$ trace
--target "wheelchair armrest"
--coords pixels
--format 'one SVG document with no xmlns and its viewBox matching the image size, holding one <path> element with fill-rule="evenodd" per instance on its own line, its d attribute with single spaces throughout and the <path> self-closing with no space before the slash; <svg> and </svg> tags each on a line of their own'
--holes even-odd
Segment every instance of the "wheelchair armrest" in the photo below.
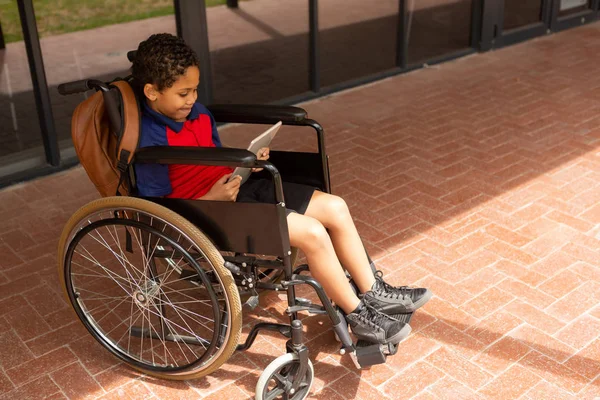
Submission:
<svg viewBox="0 0 600 400">
<path fill-rule="evenodd" d="M 281 120 L 285 124 L 295 125 L 303 122 L 307 117 L 307 112 L 302 108 L 290 106 L 270 105 L 252 105 L 232 104 L 209 105 L 207 107 L 217 122 L 253 123 L 256 124 L 273 124 Z"/>
<path fill-rule="evenodd" d="M 216 147 L 199 147 L 177 146 L 151 146 L 138 149 L 135 154 L 134 162 L 148 164 L 176 164 L 199 165 L 242 167 L 251 168 L 256 166 L 256 155 L 248 150 L 243 149 Z"/>
</svg>

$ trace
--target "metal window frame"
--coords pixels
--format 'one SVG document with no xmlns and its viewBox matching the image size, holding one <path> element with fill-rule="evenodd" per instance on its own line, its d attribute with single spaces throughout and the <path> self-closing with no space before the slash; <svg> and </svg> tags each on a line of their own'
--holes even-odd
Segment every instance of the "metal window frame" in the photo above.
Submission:
<svg viewBox="0 0 600 400">
<path fill-rule="evenodd" d="M 521 42 L 550 32 L 550 23 L 553 0 L 542 0 L 541 17 L 539 21 L 519 27 L 505 30 L 503 26 L 504 20 L 504 0 L 484 0 L 483 9 L 484 15 L 482 25 L 482 39 L 480 49 L 484 51 L 494 48 L 499 48 Z"/>
<path fill-rule="evenodd" d="M 589 23 L 594 22 L 599 18 L 599 12 L 600 0 L 592 0 L 589 9 L 569 15 L 563 16 L 562 17 L 558 15 L 560 8 L 560 0 L 552 0 L 552 7 L 550 23 L 550 28 L 553 32 L 557 32 Z"/>
<path fill-rule="evenodd" d="M 45 71 L 34 9 L 32 0 L 20 0 L 17 1 L 30 72 L 38 117 L 42 135 L 42 140 L 48 164 L 55 167 L 60 165 L 60 154 L 49 92 Z"/>
<path fill-rule="evenodd" d="M 212 74 L 212 66 L 209 45 L 209 41 L 205 0 L 198 0 L 194 1 L 184 0 L 174 0 L 175 15 L 178 35 L 183 38 L 186 42 L 197 54 L 199 58 L 201 74 L 200 75 L 200 84 L 198 88 L 198 101 L 205 104 L 211 104 L 213 99 Z"/>
</svg>

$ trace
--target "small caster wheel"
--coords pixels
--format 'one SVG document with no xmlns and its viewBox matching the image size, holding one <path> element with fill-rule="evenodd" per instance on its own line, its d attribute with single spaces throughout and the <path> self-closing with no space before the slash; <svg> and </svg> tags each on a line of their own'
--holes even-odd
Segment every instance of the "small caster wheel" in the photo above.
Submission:
<svg viewBox="0 0 600 400">
<path fill-rule="evenodd" d="M 299 356 L 294 353 L 288 353 L 273 360 L 262 373 L 257 383 L 255 398 L 256 400 L 277 399 L 302 400 L 307 398 L 314 378 L 314 368 L 312 362 L 308 359 L 308 367 L 303 377 L 298 377 L 297 374 L 300 367 L 300 363 Z M 301 380 L 296 390 L 292 393 L 292 387 L 297 379 Z"/>
</svg>

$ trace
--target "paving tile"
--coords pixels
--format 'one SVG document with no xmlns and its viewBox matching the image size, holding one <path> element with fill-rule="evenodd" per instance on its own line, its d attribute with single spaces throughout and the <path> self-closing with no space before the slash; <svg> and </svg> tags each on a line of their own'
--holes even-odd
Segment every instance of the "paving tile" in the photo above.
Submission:
<svg viewBox="0 0 600 400">
<path fill-rule="evenodd" d="M 491 288 L 460 307 L 461 309 L 479 319 L 483 318 L 495 311 L 511 302 L 515 298 L 508 293 L 496 288 Z"/>
<path fill-rule="evenodd" d="M 584 314 L 582 317 L 572 322 L 556 334 L 555 337 L 562 342 L 567 344 L 576 349 L 581 349 L 591 342 L 593 340 L 598 337 L 598 332 L 600 332 L 600 320 Z"/>
<path fill-rule="evenodd" d="M 520 340 L 521 342 L 543 354 L 557 361 L 562 363 L 573 354 L 574 350 L 573 348 L 535 328 L 527 325 L 524 325 L 508 334 L 513 338 Z"/>
<path fill-rule="evenodd" d="M 439 276 L 449 282 L 454 283 L 467 278 L 497 261 L 498 261 L 498 256 L 490 251 L 484 250 L 478 250 L 453 263 L 450 264 L 447 269 L 438 273 Z"/>
<path fill-rule="evenodd" d="M 420 392 L 423 393 L 427 393 L 426 395 L 432 396 L 431 399 L 438 399 L 449 398 L 465 400 L 474 400 L 483 399 L 483 397 L 468 388 L 459 382 L 448 377 L 445 377 L 428 388 L 426 392 Z M 426 399 L 429 397 L 421 397 L 418 395 L 411 399 Z"/>
<path fill-rule="evenodd" d="M 13 383 L 18 386 L 47 374 L 74 362 L 78 359 L 74 355 L 69 349 L 63 347 L 42 356 L 29 361 L 13 368 L 5 368 L 6 373 Z"/>
<path fill-rule="evenodd" d="M 80 363 L 74 363 L 65 367 L 50 374 L 52 379 L 68 397 L 87 398 L 94 398 L 105 393 L 103 389 L 83 367 Z"/>
<path fill-rule="evenodd" d="M 495 375 L 499 374 L 504 371 L 531 351 L 531 348 L 524 343 L 510 337 L 504 337 L 502 338 L 479 354 L 472 358 L 472 361 L 487 371 Z"/>
<path fill-rule="evenodd" d="M 29 305 L 25 305 L 25 306 L 14 309 L 10 313 L 5 314 L 5 318 L 12 327 L 21 340 L 26 341 L 47 333 L 52 329 L 40 315 Z M 29 318 L 22 318 L 26 315 Z"/>
<path fill-rule="evenodd" d="M 426 357 L 441 346 L 434 340 L 419 334 L 411 334 L 406 340 L 401 343 L 397 353 L 386 360 L 386 365 L 390 367 L 396 371 L 400 371 L 404 369 L 409 368 L 415 363 Z"/>
<path fill-rule="evenodd" d="M 214 373 L 199 379 L 191 380 L 186 383 L 198 390 L 201 394 L 210 391 L 215 391 L 228 385 L 233 382 L 239 382 L 247 375 L 254 375 L 262 370 L 256 370 L 256 366 L 244 353 L 236 353 L 221 367 Z M 343 370 L 342 375 L 347 372 L 343 367 L 339 367 L 336 371 Z M 252 381 L 252 385 L 256 385 L 257 378 Z M 315 376 L 315 379 L 322 378 L 322 374 L 320 377 Z M 310 356 L 315 355 L 311 353 Z"/>
<path fill-rule="evenodd" d="M 520 363 L 525 368 L 543 378 L 547 381 L 563 389 L 570 393 L 579 393 L 589 381 L 575 370 L 570 368 L 569 364 L 560 364 L 545 356 L 535 351 L 533 351 L 526 355 Z"/>
<path fill-rule="evenodd" d="M 477 322 L 477 319 L 449 303 L 434 296 L 427 304 L 425 309 L 430 315 L 435 316 L 442 321 L 460 331 L 464 331 Z"/>
<path fill-rule="evenodd" d="M 569 270 L 589 280 L 594 280 L 592 281 L 600 282 L 600 268 L 583 262 L 578 262 L 570 266 Z"/>
<path fill-rule="evenodd" d="M 125 386 L 129 383 L 139 383 L 143 387 L 141 383 L 138 379 L 141 374 L 132 368 L 124 365 L 125 364 L 120 364 L 112 368 L 106 370 L 93 376 L 96 382 L 107 392 L 113 392 L 117 389 Z M 146 389 L 145 392 L 150 393 Z"/>
<path fill-rule="evenodd" d="M 47 376 L 45 376 L 19 387 L 3 395 L 0 395 L 0 400 L 12 400 L 16 399 L 23 400 L 36 400 L 48 398 L 56 394 L 59 394 L 61 389 Z"/>
<path fill-rule="evenodd" d="M 531 239 L 514 232 L 496 224 L 490 224 L 485 227 L 485 232 L 490 235 L 496 238 L 516 247 L 521 247 L 530 242 Z"/>
<path fill-rule="evenodd" d="M 537 385 L 527 392 L 527 398 L 533 400 L 539 399 L 556 400 L 574 400 L 580 398 L 573 395 L 560 388 L 549 383 L 544 381 L 540 381 Z"/>
<path fill-rule="evenodd" d="M 547 276 L 540 274 L 536 272 L 532 271 L 528 268 L 507 260 L 503 259 L 494 264 L 494 268 L 507 276 L 520 281 L 530 286 L 536 286 L 540 283 L 547 279 Z"/>
<path fill-rule="evenodd" d="M 430 289 L 434 293 L 437 298 L 456 305 L 460 305 L 471 299 L 471 297 L 468 293 L 457 290 L 453 285 L 432 275 L 428 275 L 419 282 L 419 285 Z"/>
<path fill-rule="evenodd" d="M 516 364 L 478 392 L 486 396 L 491 399 L 515 399 L 525 393 L 540 380 L 540 378 L 526 369 Z"/>
<path fill-rule="evenodd" d="M 14 331 L 8 331 L 0 335 L 0 343 L 5 344 L 0 347 L 0 367 L 5 368 L 15 367 L 33 359 L 34 357 L 30 350 L 26 347 L 18 336 Z"/>
<path fill-rule="evenodd" d="M 424 362 L 420 362 L 409 369 L 397 375 L 389 381 L 383 386 L 383 392 L 392 398 L 396 398 L 400 393 L 407 398 L 409 398 L 418 393 L 443 377 L 444 373 L 432 366 Z"/>
<path fill-rule="evenodd" d="M 539 259 L 535 256 L 510 245 L 497 241 L 486 246 L 486 249 L 496 253 L 505 258 L 524 265 L 529 265 L 533 263 Z"/>
<path fill-rule="evenodd" d="M 0 300 L 0 315 L 4 315 L 13 311 L 13 310 L 27 305 L 25 298 L 19 295 L 13 296 L 3 300 Z"/>
<path fill-rule="evenodd" d="M 547 307 L 555 301 L 553 297 L 535 289 L 527 285 L 509 278 L 499 283 L 496 287 L 516 297 L 521 300 L 539 308 L 543 309 Z"/>
<path fill-rule="evenodd" d="M 329 387 L 344 398 L 347 399 L 354 399 L 371 400 L 383 398 L 393 398 L 393 396 L 388 397 L 386 394 L 370 385 L 367 381 L 359 379 L 354 374 L 350 373 L 332 383 Z"/>
<path fill-rule="evenodd" d="M 574 264 L 576 261 L 573 257 L 560 251 L 554 253 L 530 266 L 531 270 L 539 273 L 548 277 L 550 277 Z"/>
<path fill-rule="evenodd" d="M 570 271 L 562 271 L 539 286 L 540 289 L 556 298 L 561 298 L 588 280 L 583 277 Z"/>
<path fill-rule="evenodd" d="M 216 393 L 211 394 L 202 398 L 209 400 L 219 400 L 225 398 L 231 399 L 244 398 L 246 397 L 244 392 L 238 387 L 234 384 L 230 384 Z M 186 393 L 185 397 L 178 397 L 171 394 L 167 397 L 160 397 L 166 399 L 195 398 L 193 397 L 188 397 L 192 394 L 189 395 Z M 199 394 L 195 393 L 196 398 L 200 398 Z"/>
<path fill-rule="evenodd" d="M 478 389 L 492 379 L 492 375 L 483 371 L 476 365 L 463 358 L 458 354 L 444 348 L 440 348 L 425 359 L 425 361 L 443 371 L 450 376 L 472 390 L 476 390 Z"/>
<path fill-rule="evenodd" d="M 583 285 L 579 288 L 566 295 L 548 307 L 545 311 L 549 314 L 562 321 L 569 322 L 573 320 L 592 308 L 597 305 L 597 299 L 592 297 L 587 289 L 588 285 Z"/>
<path fill-rule="evenodd" d="M 459 352 L 468 358 L 472 357 L 482 351 L 485 345 L 472 337 L 456 329 L 452 326 L 442 321 L 439 320 L 422 330 L 422 333 L 429 338 L 435 340 L 439 343 L 454 351 Z"/>
<path fill-rule="evenodd" d="M 600 340 L 596 340 L 583 349 L 571 356 L 564 364 L 567 367 L 579 374 L 589 379 L 596 377 L 600 372 Z"/>
<path fill-rule="evenodd" d="M 535 327 L 551 335 L 563 327 L 565 324 L 547 313 L 540 310 L 539 309 L 521 301 L 514 301 L 505 307 L 505 311 L 506 311 Z"/>
<path fill-rule="evenodd" d="M 0 371 L 0 396 L 6 393 L 11 391 L 14 387 L 14 385 L 11 381 L 4 373 Z"/>
<path fill-rule="evenodd" d="M 484 344 L 488 345 L 498 340 L 521 324 L 522 324 L 523 320 L 501 309 L 482 320 L 478 323 L 468 328 L 465 332 L 466 333 Z"/>
</svg>

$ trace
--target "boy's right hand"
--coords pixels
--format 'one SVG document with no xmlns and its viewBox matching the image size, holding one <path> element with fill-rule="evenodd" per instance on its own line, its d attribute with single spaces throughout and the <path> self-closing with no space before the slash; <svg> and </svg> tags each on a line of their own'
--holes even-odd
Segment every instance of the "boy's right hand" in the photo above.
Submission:
<svg viewBox="0 0 600 400">
<path fill-rule="evenodd" d="M 205 200 L 230 201 L 236 201 L 237 196 L 239 192 L 242 178 L 238 175 L 234 177 L 231 181 L 228 181 L 232 174 L 231 173 L 225 175 L 218 180 L 205 195 L 199 198 Z"/>
</svg>

